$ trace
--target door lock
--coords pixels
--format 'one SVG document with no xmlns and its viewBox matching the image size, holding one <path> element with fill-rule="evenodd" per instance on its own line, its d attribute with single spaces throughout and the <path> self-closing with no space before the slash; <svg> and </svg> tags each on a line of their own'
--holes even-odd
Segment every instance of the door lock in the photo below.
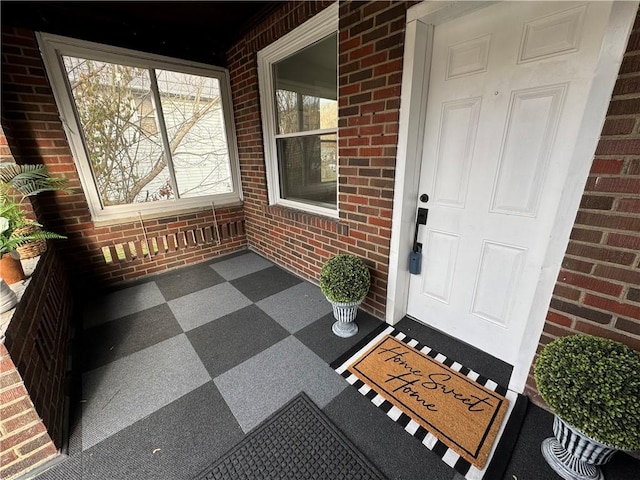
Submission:
<svg viewBox="0 0 640 480">
<path fill-rule="evenodd" d="M 411 274 L 420 274 L 421 270 L 422 244 L 418 242 L 418 231 L 420 225 L 426 225 L 428 216 L 428 209 L 420 207 L 419 206 L 417 214 L 415 229 L 414 239 L 412 252 L 410 254 L 409 270 Z M 421 202 L 423 197 L 429 197 L 425 194 L 421 195 Z"/>
</svg>

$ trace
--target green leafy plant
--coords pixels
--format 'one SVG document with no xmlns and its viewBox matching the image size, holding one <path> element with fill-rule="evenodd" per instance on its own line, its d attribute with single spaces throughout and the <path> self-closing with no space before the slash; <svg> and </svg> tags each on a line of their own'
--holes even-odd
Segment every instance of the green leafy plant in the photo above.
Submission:
<svg viewBox="0 0 640 480">
<path fill-rule="evenodd" d="M 323 266 L 320 275 L 320 287 L 322 292 L 330 301 L 338 303 L 348 303 L 360 301 L 365 297 L 370 287 L 370 271 L 360 258 L 350 254 L 340 254 L 330 258 Z"/>
<path fill-rule="evenodd" d="M 640 353 L 619 342 L 589 335 L 575 335 L 556 339 L 544 347 L 534 365 L 534 375 L 539 393 L 556 415 L 588 436 L 602 443 L 624 450 L 640 450 Z"/>
<path fill-rule="evenodd" d="M 26 217 L 23 205 L 26 198 L 47 191 L 60 191 L 71 192 L 64 185 L 68 179 L 51 176 L 44 165 L 32 164 L 17 165 L 13 163 L 3 162 L 0 166 L 0 256 L 5 253 L 14 251 L 17 247 L 30 242 L 46 239 L 63 239 L 67 237 L 50 232 L 39 230 L 26 234 L 20 234 L 15 231 L 26 226 L 42 227 L 40 224 Z"/>
<path fill-rule="evenodd" d="M 55 177 L 51 177 L 45 165 L 37 164 L 26 164 L 20 165 L 8 162 L 0 163 L 0 197 L 6 199 L 10 198 L 20 205 L 27 196 L 33 196 L 46 191 L 64 191 L 69 192 L 71 191 L 63 186 L 67 182 L 67 178 Z M 17 200 L 15 195 L 12 195 L 11 188 L 20 194 L 21 198 Z"/>
</svg>

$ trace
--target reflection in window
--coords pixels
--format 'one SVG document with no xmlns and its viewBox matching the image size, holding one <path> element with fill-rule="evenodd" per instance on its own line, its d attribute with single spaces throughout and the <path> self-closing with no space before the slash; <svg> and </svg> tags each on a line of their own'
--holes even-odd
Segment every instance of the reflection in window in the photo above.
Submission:
<svg viewBox="0 0 640 480">
<path fill-rule="evenodd" d="M 136 67 L 71 56 L 62 56 L 63 62 L 83 136 L 84 144 L 102 207 L 229 193 L 233 191 L 232 175 L 218 79 L 166 70 Z M 160 99 L 160 109 L 156 103 L 156 98 Z"/>
<path fill-rule="evenodd" d="M 272 65 L 275 85 L 274 100 L 277 131 L 275 135 L 277 150 L 278 173 L 281 198 L 335 209 L 337 202 L 337 73 L 336 43 L 337 37 L 335 33 Z"/>
</svg>

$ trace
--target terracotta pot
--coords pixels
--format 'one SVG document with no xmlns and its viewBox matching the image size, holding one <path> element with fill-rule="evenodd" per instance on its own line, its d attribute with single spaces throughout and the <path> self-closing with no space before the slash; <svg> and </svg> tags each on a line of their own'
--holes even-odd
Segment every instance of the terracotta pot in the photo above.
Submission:
<svg viewBox="0 0 640 480">
<path fill-rule="evenodd" d="M 16 283 L 26 278 L 20 260 L 13 257 L 12 253 L 4 253 L 0 259 L 0 277 L 9 285 Z"/>
</svg>

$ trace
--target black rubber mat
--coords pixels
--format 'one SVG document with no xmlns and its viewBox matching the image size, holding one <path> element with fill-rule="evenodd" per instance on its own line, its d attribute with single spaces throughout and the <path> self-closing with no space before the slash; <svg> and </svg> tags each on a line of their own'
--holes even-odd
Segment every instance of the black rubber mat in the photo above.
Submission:
<svg viewBox="0 0 640 480">
<path fill-rule="evenodd" d="M 304 393 L 301 393 L 253 430 L 228 452 L 206 469 L 196 479 L 201 480 L 257 480 L 261 479 L 278 480 L 352 480 L 381 479 L 385 478 L 370 461 L 363 456 L 354 446 L 330 421 L 324 414 Z"/>
</svg>

